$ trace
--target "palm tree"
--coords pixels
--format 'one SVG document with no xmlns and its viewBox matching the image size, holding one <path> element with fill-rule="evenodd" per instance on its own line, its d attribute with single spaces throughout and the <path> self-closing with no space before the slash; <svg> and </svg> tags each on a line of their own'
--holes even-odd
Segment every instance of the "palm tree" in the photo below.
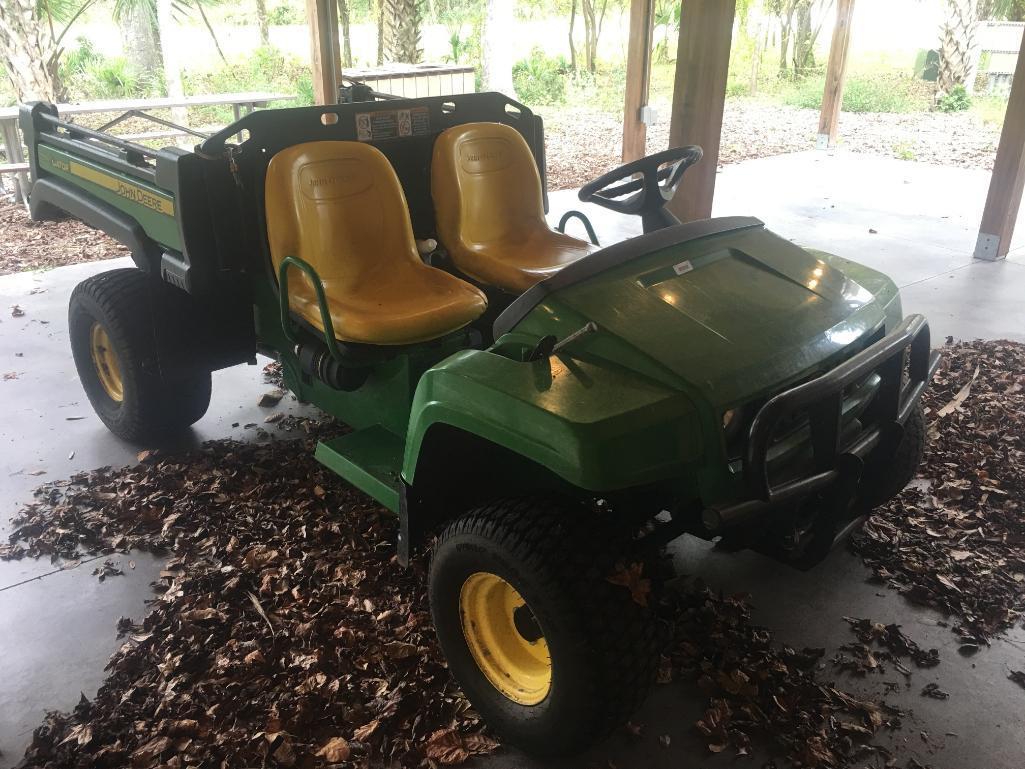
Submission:
<svg viewBox="0 0 1025 769">
<path fill-rule="evenodd" d="M 59 60 L 62 52 L 61 43 L 71 26 L 96 0 L 73 1 L 69 0 L 0 0 L 0 61 L 19 101 L 41 99 L 58 102 L 65 94 L 59 75 Z"/>
<path fill-rule="evenodd" d="M 943 93 L 949 93 L 951 89 L 958 85 L 966 85 L 973 69 L 976 45 L 976 30 L 979 18 L 979 0 L 945 0 L 947 16 L 942 30 L 937 83 L 938 90 Z"/>
<path fill-rule="evenodd" d="M 72 26 L 97 0 L 0 0 L 0 61 L 19 101 L 37 100 L 60 101 L 66 94 L 60 79 L 59 64 L 63 49 L 61 44 Z M 180 71 L 170 46 L 160 46 L 160 27 L 172 24 L 172 14 L 196 10 L 203 20 L 220 54 L 224 58 L 203 6 L 218 2 L 218 0 L 115 0 L 114 18 L 136 28 L 148 24 L 153 44 L 148 51 L 160 50 L 165 80 L 172 96 L 180 94 Z M 142 73 L 152 75 L 147 66 L 155 68 L 155 58 L 139 56 L 126 39 L 126 51 L 132 61 L 141 63 Z M 142 41 L 133 38 L 132 43 L 143 45 Z M 140 34 L 137 29 L 131 36 L 135 38 Z"/>
<path fill-rule="evenodd" d="M 408 63 L 418 63 L 422 60 L 423 52 L 421 46 L 421 24 L 423 13 L 420 0 L 382 0 L 383 57 L 386 61 Z"/>
<path fill-rule="evenodd" d="M 509 94 L 513 94 L 512 69 L 512 51 L 509 31 L 513 24 L 513 14 L 512 3 L 507 0 L 486 0 L 482 39 L 482 78 L 485 89 Z"/>
<path fill-rule="evenodd" d="M 155 3 L 127 2 L 120 0 L 114 4 L 113 12 L 114 20 L 119 26 L 124 54 L 126 59 L 137 73 L 150 80 L 155 80 L 162 66 L 161 41 Z"/>
</svg>

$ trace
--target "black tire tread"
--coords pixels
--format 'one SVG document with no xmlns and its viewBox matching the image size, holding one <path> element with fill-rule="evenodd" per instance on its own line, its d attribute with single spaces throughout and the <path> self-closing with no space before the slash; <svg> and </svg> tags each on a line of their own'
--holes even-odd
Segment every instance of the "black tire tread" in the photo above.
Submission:
<svg viewBox="0 0 1025 769">
<path fill-rule="evenodd" d="M 920 402 L 911 413 L 905 425 L 904 433 L 896 451 L 887 462 L 880 462 L 872 466 L 866 467 L 861 486 L 863 503 L 871 509 L 884 504 L 901 492 L 913 479 L 924 456 L 927 443 L 927 430 L 923 407 Z"/>
<path fill-rule="evenodd" d="M 561 753 L 579 750 L 620 727 L 642 703 L 654 681 L 660 649 L 659 636 L 652 610 L 634 602 L 628 589 L 607 581 L 617 564 L 642 560 L 630 552 L 629 541 L 607 521 L 596 520 L 597 513 L 572 508 L 552 498 L 501 499 L 476 509 L 452 522 L 441 534 L 436 547 L 441 547 L 448 539 L 465 534 L 486 537 L 504 547 L 542 577 L 544 590 L 568 593 L 588 638 L 594 675 L 590 678 L 592 713 L 582 720 L 586 727 L 557 750 Z"/>
<path fill-rule="evenodd" d="M 161 371 L 155 324 L 172 322 L 174 312 L 186 310 L 170 288 L 135 268 L 121 268 L 97 274 L 79 283 L 73 291 L 70 300 L 69 323 L 74 325 L 76 309 L 86 298 L 97 307 L 110 336 L 123 342 L 118 352 L 122 375 L 132 377 L 137 395 L 113 424 L 96 408 L 106 425 L 120 437 L 133 442 L 149 440 L 190 426 L 206 413 L 211 398 L 211 375 L 207 370 Z M 74 328 L 72 328 L 73 350 L 80 373 L 92 366 L 89 350 L 74 350 Z M 95 396 L 86 388 L 91 400 Z"/>
</svg>

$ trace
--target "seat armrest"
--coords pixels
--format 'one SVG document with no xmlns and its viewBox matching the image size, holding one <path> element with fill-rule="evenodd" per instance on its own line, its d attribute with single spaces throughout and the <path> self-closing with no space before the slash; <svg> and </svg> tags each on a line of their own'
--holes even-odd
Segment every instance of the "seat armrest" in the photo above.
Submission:
<svg viewBox="0 0 1025 769">
<path fill-rule="evenodd" d="M 304 273 L 314 287 L 324 332 L 326 345 L 331 356 L 338 364 L 343 364 L 343 357 L 338 346 L 322 282 L 315 270 L 309 263 L 295 256 L 285 256 L 279 268 L 279 298 L 282 328 L 287 339 L 294 345 L 298 345 L 299 341 L 293 333 L 290 311 L 288 284 L 289 268 L 293 267 Z"/>
</svg>

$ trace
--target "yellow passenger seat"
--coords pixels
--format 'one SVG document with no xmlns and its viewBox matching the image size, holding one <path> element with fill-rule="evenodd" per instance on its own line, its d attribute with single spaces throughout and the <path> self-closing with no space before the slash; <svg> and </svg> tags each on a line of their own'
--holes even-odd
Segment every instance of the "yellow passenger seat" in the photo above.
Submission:
<svg viewBox="0 0 1025 769">
<path fill-rule="evenodd" d="M 470 123 L 448 129 L 439 135 L 434 146 L 431 176 L 431 184 L 439 238 L 460 271 L 477 281 L 518 294 L 596 249 L 591 244 L 552 230 L 545 220 L 540 176 L 533 156 L 524 138 L 513 127 L 496 123 Z"/>
<path fill-rule="evenodd" d="M 265 197 L 268 240 L 275 272 L 286 256 L 295 256 L 311 264 L 323 284 L 335 335 L 341 341 L 381 345 L 403 345 L 434 339 L 464 327 L 483 314 L 487 299 L 477 288 L 443 271 L 423 264 L 417 252 L 405 198 L 397 176 L 385 156 L 371 145 L 344 141 L 320 141 L 300 144 L 281 150 L 271 159 L 266 176 Z M 289 302 L 291 309 L 315 327 L 324 332 L 313 284 L 295 268 L 289 275 Z"/>
</svg>

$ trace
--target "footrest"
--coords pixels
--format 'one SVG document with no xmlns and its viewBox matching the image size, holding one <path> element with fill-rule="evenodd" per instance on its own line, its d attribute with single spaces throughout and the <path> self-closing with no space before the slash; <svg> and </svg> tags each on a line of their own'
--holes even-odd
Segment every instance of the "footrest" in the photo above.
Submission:
<svg viewBox="0 0 1025 769">
<path fill-rule="evenodd" d="M 404 440 L 378 424 L 326 441 L 318 442 L 314 457 L 323 464 L 394 512 L 398 512 L 400 479 L 404 450 Z"/>
</svg>

